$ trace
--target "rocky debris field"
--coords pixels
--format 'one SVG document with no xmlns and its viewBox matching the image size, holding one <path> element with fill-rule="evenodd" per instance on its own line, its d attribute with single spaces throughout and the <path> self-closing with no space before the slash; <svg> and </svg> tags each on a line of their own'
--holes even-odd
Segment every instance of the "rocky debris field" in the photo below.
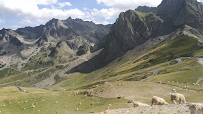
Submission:
<svg viewBox="0 0 203 114">
<path fill-rule="evenodd" d="M 116 109 L 112 109 L 106 110 L 103 112 L 95 113 L 98 114 L 190 114 L 189 106 L 185 105 L 187 104 L 181 105 L 183 104 L 178 105 L 173 104 L 169 105 L 156 105 L 145 107 L 140 107 L 128 108 Z"/>
</svg>

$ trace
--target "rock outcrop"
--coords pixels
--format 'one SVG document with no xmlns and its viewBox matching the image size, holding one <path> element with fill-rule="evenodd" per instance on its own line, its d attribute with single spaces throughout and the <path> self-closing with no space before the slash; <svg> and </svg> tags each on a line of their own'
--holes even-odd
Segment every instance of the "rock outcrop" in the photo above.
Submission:
<svg viewBox="0 0 203 114">
<path fill-rule="evenodd" d="M 148 13 L 153 11 L 156 10 L 156 7 L 152 7 L 144 6 L 139 6 L 134 10 L 144 13 Z"/>
</svg>

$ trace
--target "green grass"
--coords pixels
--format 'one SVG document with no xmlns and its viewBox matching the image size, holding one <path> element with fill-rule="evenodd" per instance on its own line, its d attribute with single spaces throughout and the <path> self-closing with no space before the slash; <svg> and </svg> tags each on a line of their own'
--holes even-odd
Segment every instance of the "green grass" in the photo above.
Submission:
<svg viewBox="0 0 203 114">
<path fill-rule="evenodd" d="M 194 52 L 194 57 L 199 57 L 203 56 L 203 49 L 200 49 Z"/>
<path fill-rule="evenodd" d="M 135 10 L 132 11 L 138 15 L 140 20 L 143 21 L 145 21 L 145 17 L 150 14 L 146 13 L 143 13 Z"/>
<path fill-rule="evenodd" d="M 198 79 L 203 78 L 203 66 L 195 66 L 187 67 L 183 68 L 185 67 L 180 67 L 180 65 L 178 66 L 176 66 L 172 69 L 175 69 L 167 73 L 160 73 L 160 75 L 154 77 L 148 80 L 154 82 L 160 81 L 164 80 L 162 81 L 177 81 L 181 83 L 188 83 L 186 82 L 192 83 L 196 83 Z M 167 68 L 166 70 L 168 70 Z"/>
<path fill-rule="evenodd" d="M 2 99 L 1 99 L 0 103 L 1 105 L 5 105 L 7 106 L 1 108 L 1 112 L 7 114 L 17 114 L 22 113 L 27 114 L 25 113 L 34 114 L 39 113 L 38 110 L 40 110 L 40 113 L 47 114 L 54 114 L 58 111 L 63 114 L 71 113 L 72 114 L 84 113 L 97 112 L 103 111 L 107 109 L 108 105 L 108 104 L 112 104 L 114 106 L 110 108 L 120 108 L 125 107 L 124 104 L 128 101 L 124 99 L 119 99 L 119 103 L 117 98 L 106 98 L 96 97 L 92 98 L 90 97 L 86 97 L 82 94 L 79 94 L 75 96 L 72 92 L 65 92 L 65 93 L 49 91 L 40 89 L 36 89 L 22 88 L 24 91 L 24 89 L 28 91 L 30 93 L 26 93 L 20 92 L 14 87 L 11 87 L 7 88 L 2 88 L 0 89 L 4 91 L 0 91 L 1 95 L 0 95 Z M 35 107 L 36 108 L 31 108 L 32 103 L 33 105 L 34 103 Z M 80 110 L 76 111 L 74 111 L 78 108 Z M 13 104 L 9 104 L 10 101 Z M 27 101 L 27 103 L 23 102 Z M 81 101 L 81 106 L 80 104 Z"/>
<path fill-rule="evenodd" d="M 10 75 L 14 75 L 17 71 L 18 70 L 13 67 L 7 67 L 9 68 L 5 68 L 1 70 L 0 71 L 0 78 L 4 78 L 10 76 Z"/>
</svg>

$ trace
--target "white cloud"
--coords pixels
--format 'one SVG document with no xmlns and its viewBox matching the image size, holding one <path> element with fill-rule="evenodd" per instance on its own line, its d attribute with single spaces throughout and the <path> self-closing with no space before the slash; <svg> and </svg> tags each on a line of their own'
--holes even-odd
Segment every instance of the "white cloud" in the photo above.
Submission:
<svg viewBox="0 0 203 114">
<path fill-rule="evenodd" d="M 0 18 L 0 24 L 3 23 L 5 23 L 5 20 L 1 20 Z"/>
<path fill-rule="evenodd" d="M 156 7 L 163 1 L 161 0 L 96 0 L 98 4 L 102 4 L 106 6 L 110 7 L 110 8 L 98 10 L 97 9 L 93 9 L 93 15 L 97 16 L 101 16 L 105 18 L 107 20 L 112 18 L 118 16 L 120 12 L 125 12 L 127 10 L 131 9 L 135 9 L 139 6 L 144 6 L 144 5 L 152 7 Z M 197 1 L 200 2 L 200 0 Z"/>
<path fill-rule="evenodd" d="M 104 4 L 106 6 L 111 7 L 107 9 L 96 10 L 98 9 L 93 9 L 93 15 L 97 16 L 101 16 L 105 18 L 105 20 L 112 19 L 114 17 L 118 16 L 120 12 L 125 12 L 127 10 L 131 9 L 135 9 L 139 6 L 145 6 L 143 5 L 152 6 L 150 7 L 155 6 L 155 7 L 158 6 L 161 2 L 163 0 L 141 0 L 143 1 L 139 0 L 96 0 L 98 4 Z"/>
<path fill-rule="evenodd" d="M 17 23 L 21 24 L 25 24 L 30 25 L 28 24 L 35 25 L 36 23 L 38 24 L 42 24 L 53 18 L 62 19 L 66 19 L 70 16 L 73 18 L 78 18 L 85 19 L 86 16 L 84 12 L 76 8 L 74 9 L 64 10 L 53 7 L 51 8 L 44 7 L 46 8 L 39 8 L 38 5 L 46 5 L 48 6 L 59 5 L 60 7 L 61 8 L 65 6 L 71 6 L 71 3 L 67 2 L 62 3 L 58 3 L 58 0 L 0 0 L 0 14 L 4 19 L 19 18 L 24 18 L 19 22 Z"/>
<path fill-rule="evenodd" d="M 134 9 L 139 6 L 145 5 L 152 6 L 158 6 L 161 2 L 163 0 L 152 0 L 154 1 L 150 0 L 96 0 L 98 4 L 102 4 L 102 3 L 107 6 L 111 7 L 125 10 L 128 9 L 132 9 L 130 8 Z"/>
<path fill-rule="evenodd" d="M 95 21 L 95 24 L 101 24 L 106 25 L 111 24 L 109 22 L 105 21 Z"/>
<path fill-rule="evenodd" d="M 59 8 L 63 8 L 65 6 L 71 6 L 73 5 L 69 2 L 65 2 L 63 3 L 59 3 L 57 4 L 61 7 Z"/>
<path fill-rule="evenodd" d="M 117 16 L 118 16 L 118 15 L 122 10 L 115 8 L 111 8 L 107 9 L 100 9 L 102 10 L 94 9 L 92 11 L 92 15 L 96 17 L 101 17 L 105 18 L 105 20 L 111 19 Z"/>
</svg>

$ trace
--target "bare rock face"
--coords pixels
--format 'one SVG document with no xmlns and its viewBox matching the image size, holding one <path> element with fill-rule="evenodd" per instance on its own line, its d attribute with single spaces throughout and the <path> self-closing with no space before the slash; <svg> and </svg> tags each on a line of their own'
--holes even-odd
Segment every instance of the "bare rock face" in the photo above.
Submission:
<svg viewBox="0 0 203 114">
<path fill-rule="evenodd" d="M 89 41 L 95 43 L 97 43 L 101 37 L 102 37 L 109 32 L 109 31 L 111 27 L 110 23 L 109 25 L 94 24 L 96 23 L 80 20 L 82 19 L 73 19 L 70 17 L 66 19 L 61 22 L 65 22 L 63 23 L 68 26 L 81 36 L 88 40 Z"/>
<path fill-rule="evenodd" d="M 196 0 L 163 0 L 161 4 L 159 5 L 157 9 L 156 14 L 166 21 L 166 23 L 172 23 L 173 26 L 181 26 L 185 24 L 186 24 L 195 28 L 203 28 L 202 25 L 203 25 L 202 21 L 203 16 L 202 14 L 203 8 L 203 4 L 199 2 Z"/>
<path fill-rule="evenodd" d="M 34 40 L 39 38 L 43 33 L 43 31 L 44 25 L 39 25 L 41 26 L 32 27 L 28 27 L 30 26 L 23 28 L 19 28 L 16 30 L 15 31 L 16 33 L 20 35 L 25 39 Z"/>
<path fill-rule="evenodd" d="M 53 19 L 51 20 L 45 24 L 44 28 L 43 29 L 45 35 L 46 33 L 46 35 L 54 38 L 55 39 L 61 40 L 66 39 L 71 39 L 77 37 L 75 36 L 79 36 L 77 33 L 67 26 L 61 21 L 57 19 Z"/>
<path fill-rule="evenodd" d="M 148 13 L 153 11 L 156 10 L 156 7 L 152 7 L 144 6 L 140 6 L 138 7 L 134 10 L 144 13 Z"/>
<path fill-rule="evenodd" d="M 22 43 L 17 37 L 14 31 L 9 29 L 4 29 L 0 31 L 0 41 L 4 42 L 8 42 L 16 46 L 18 46 L 22 45 Z"/>
<path fill-rule="evenodd" d="M 107 39 L 106 40 L 106 41 L 101 42 L 98 47 L 104 47 L 103 52 L 102 50 L 101 58 L 104 58 L 104 61 L 108 61 L 113 59 L 119 56 L 129 50 L 143 43 L 153 36 L 159 29 L 162 23 L 162 20 L 154 14 L 152 13 L 145 14 L 147 13 L 141 13 L 134 10 L 128 10 L 127 12 L 123 13 L 121 13 L 115 23 L 112 27 L 108 35 L 105 36 L 103 40 Z"/>
</svg>

